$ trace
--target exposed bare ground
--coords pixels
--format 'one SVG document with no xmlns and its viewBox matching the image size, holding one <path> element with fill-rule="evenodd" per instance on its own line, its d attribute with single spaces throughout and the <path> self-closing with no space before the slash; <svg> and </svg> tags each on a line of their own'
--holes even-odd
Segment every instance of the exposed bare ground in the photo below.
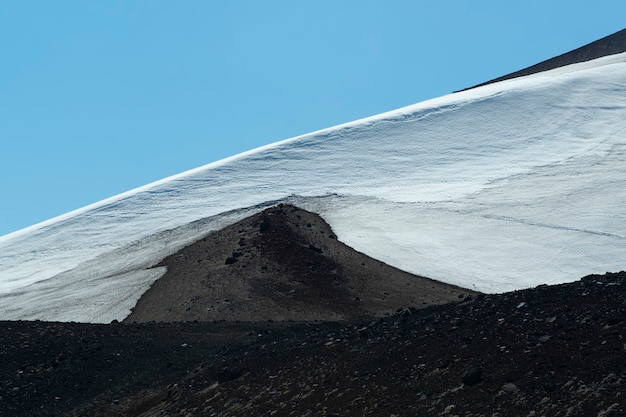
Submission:
<svg viewBox="0 0 626 417">
<path fill-rule="evenodd" d="M 351 318 L 389 315 L 401 307 L 410 306 L 419 307 L 455 301 L 476 292 L 410 274 L 392 267 L 356 251 L 337 240 L 329 225 L 316 214 L 288 205 L 282 205 L 267 210 L 207 236 L 164 260 L 159 266 L 167 266 L 168 271 L 141 298 L 126 322 L 170 321 L 255 320 L 345 320 Z"/>
<path fill-rule="evenodd" d="M 363 321 L 290 323 L 266 322 L 240 322 L 89 325 L 73 323 L 0 322 L 0 415 L 5 416 L 335 416 L 625 416 L 626 408 L 626 272 L 601 276 L 590 276 L 574 283 L 497 295 L 480 295 L 473 300 L 402 311 L 390 317 Z"/>
</svg>

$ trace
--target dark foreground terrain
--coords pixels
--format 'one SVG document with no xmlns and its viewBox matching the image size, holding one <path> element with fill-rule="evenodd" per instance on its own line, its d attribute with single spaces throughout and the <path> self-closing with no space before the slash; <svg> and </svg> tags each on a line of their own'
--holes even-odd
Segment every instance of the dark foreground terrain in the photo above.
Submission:
<svg viewBox="0 0 626 417">
<path fill-rule="evenodd" d="M 548 286 L 498 295 L 482 295 L 420 310 L 402 309 L 390 317 L 350 322 L 240 322 L 94 325 L 70 323 L 23 322 L 0 322 L 0 415 L 9 416 L 370 416 L 626 416 L 626 272 L 599 276 L 589 276 L 570 284 Z"/>
</svg>

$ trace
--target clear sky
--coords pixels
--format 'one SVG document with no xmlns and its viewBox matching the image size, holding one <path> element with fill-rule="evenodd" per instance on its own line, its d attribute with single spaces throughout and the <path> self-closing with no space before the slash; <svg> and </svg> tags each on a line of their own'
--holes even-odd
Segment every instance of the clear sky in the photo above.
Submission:
<svg viewBox="0 0 626 417">
<path fill-rule="evenodd" d="M 365 0 L 131 1 L 1 1 L 0 7 L 0 236 L 150 182 L 269 143 L 440 96 L 531 65 L 625 28 L 626 1 L 528 1 L 518 2 L 467 0 Z"/>
</svg>

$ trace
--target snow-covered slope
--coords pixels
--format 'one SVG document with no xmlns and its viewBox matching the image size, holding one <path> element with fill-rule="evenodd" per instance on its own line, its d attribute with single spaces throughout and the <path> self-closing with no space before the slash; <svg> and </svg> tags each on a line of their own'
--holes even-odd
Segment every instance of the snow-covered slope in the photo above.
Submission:
<svg viewBox="0 0 626 417">
<path fill-rule="evenodd" d="M 356 249 L 402 269 L 451 283 L 491 293 L 573 280 L 587 273 L 625 269 L 626 257 L 626 54 L 620 54 L 438 98 L 388 113 L 276 143 L 175 176 L 0 238 L 0 319 L 37 319 L 104 322 L 125 317 L 143 291 L 163 272 L 163 268 L 148 268 L 210 230 L 215 230 L 282 200 L 321 214 L 335 230 L 339 239 Z"/>
</svg>

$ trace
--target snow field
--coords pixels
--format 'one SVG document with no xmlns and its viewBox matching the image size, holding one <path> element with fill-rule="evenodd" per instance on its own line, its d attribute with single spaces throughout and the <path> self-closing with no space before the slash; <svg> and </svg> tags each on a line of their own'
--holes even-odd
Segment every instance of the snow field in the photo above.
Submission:
<svg viewBox="0 0 626 417">
<path fill-rule="evenodd" d="M 124 318 L 141 294 L 164 270 L 151 268 L 159 260 L 206 234 L 282 200 L 322 214 L 345 244 L 396 267 L 428 277 L 490 293 L 575 280 L 584 274 L 624 269 L 626 245 L 626 53 L 434 99 L 402 109 L 276 143 L 171 177 L 0 238 L 0 319 L 35 319 L 104 322 Z"/>
</svg>

